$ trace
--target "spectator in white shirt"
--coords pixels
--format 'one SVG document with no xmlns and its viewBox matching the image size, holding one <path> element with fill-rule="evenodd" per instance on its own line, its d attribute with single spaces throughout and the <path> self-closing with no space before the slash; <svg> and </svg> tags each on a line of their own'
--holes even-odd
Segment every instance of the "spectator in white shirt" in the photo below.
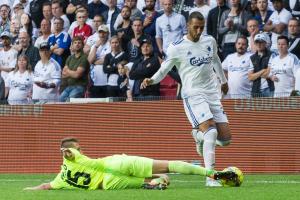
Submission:
<svg viewBox="0 0 300 200">
<path fill-rule="evenodd" d="M 290 18 L 292 18 L 292 16 L 290 12 L 284 8 L 283 0 L 271 0 L 273 4 L 275 10 L 270 17 L 268 21 L 265 25 L 264 27 L 264 31 L 273 33 L 272 34 L 271 41 L 272 41 L 271 50 L 277 52 L 277 37 L 280 35 L 287 35 L 287 25 Z"/>
<path fill-rule="evenodd" d="M 15 70 L 9 73 L 7 78 L 5 82 L 5 95 L 8 99 L 8 103 L 11 105 L 23 104 L 27 104 L 31 102 L 31 98 L 32 90 L 33 79 L 31 67 L 29 62 L 29 58 L 24 54 L 21 54 L 18 58 Z"/>
<path fill-rule="evenodd" d="M 247 53 L 248 39 L 244 36 L 239 36 L 235 44 L 236 52 L 228 55 L 224 61 L 223 60 L 222 66 L 228 79 L 228 85 L 229 89 L 228 92 L 229 98 L 249 98 L 251 93 L 252 85 L 251 81 L 248 78 L 248 70 L 250 66 L 250 53 Z"/>
<path fill-rule="evenodd" d="M 269 76 L 274 83 L 275 87 L 275 92 L 274 96 L 277 97 L 282 97 L 289 96 L 291 92 L 291 91 L 295 89 L 295 79 L 297 71 L 300 67 L 300 63 L 296 55 L 293 54 L 288 52 L 288 47 L 289 39 L 285 36 L 280 36 L 279 35 L 277 44 L 278 46 L 278 55 L 271 57 L 270 61 L 269 62 L 270 72 Z"/>
<path fill-rule="evenodd" d="M 18 52 L 11 46 L 11 34 L 8 32 L 6 31 L 2 33 L 0 37 L 2 41 L 3 47 L 4 48 L 0 50 L 0 67 L 1 75 L 4 80 L 5 81 L 9 72 L 10 72 L 15 68 L 17 57 Z"/>
<path fill-rule="evenodd" d="M 34 70 L 34 74 L 33 81 L 34 81 L 32 99 L 40 103 L 52 102 L 56 102 L 58 100 L 59 92 L 59 87 L 61 80 L 61 68 L 60 66 L 54 59 L 50 57 L 51 53 L 49 44 L 46 41 L 45 43 L 41 43 L 39 47 L 39 52 L 41 59 L 36 65 Z"/>
</svg>

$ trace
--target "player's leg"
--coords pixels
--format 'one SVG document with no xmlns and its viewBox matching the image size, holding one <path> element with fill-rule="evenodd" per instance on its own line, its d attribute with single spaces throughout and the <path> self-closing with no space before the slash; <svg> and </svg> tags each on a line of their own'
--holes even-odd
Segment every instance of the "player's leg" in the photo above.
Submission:
<svg viewBox="0 0 300 200">
<path fill-rule="evenodd" d="M 204 134 L 202 133 L 204 132 L 199 129 L 200 124 L 208 120 L 213 118 L 213 116 L 211 112 L 208 104 L 205 99 L 201 96 L 196 96 L 188 98 L 187 98 L 183 100 L 185 112 L 193 128 L 191 133 L 193 137 L 196 144 L 196 149 L 198 154 L 201 156 L 203 155 Z"/>
<path fill-rule="evenodd" d="M 203 155 L 205 167 L 210 170 L 214 170 L 215 160 L 215 147 L 217 135 L 218 133 L 213 119 L 213 115 L 211 112 L 209 104 L 207 103 L 207 99 L 201 96 L 195 96 L 190 98 L 184 99 L 184 107 L 188 118 L 194 128 L 198 127 L 200 132 L 196 132 L 200 135 L 202 131 L 203 135 Z"/>
<path fill-rule="evenodd" d="M 233 172 L 220 172 L 213 170 L 207 169 L 201 166 L 191 164 L 186 162 L 180 161 L 173 161 L 157 160 L 153 160 L 153 165 L 152 170 L 154 174 L 159 173 L 179 173 L 189 175 L 197 175 L 206 176 L 216 180 L 222 179 L 226 179 L 226 180 L 235 178 L 236 176 L 237 175 Z"/>
<path fill-rule="evenodd" d="M 226 146 L 230 144 L 231 142 L 231 131 L 228 123 L 226 122 L 216 122 L 218 133 L 218 135 L 216 143 L 219 146 Z"/>
<path fill-rule="evenodd" d="M 195 165 L 182 161 L 173 161 L 157 160 L 153 160 L 153 164 L 152 169 L 153 174 L 168 173 L 179 173 L 189 175 L 194 175 L 211 176 L 213 175 L 215 171 L 213 170 L 208 170 L 201 166 Z"/>
</svg>

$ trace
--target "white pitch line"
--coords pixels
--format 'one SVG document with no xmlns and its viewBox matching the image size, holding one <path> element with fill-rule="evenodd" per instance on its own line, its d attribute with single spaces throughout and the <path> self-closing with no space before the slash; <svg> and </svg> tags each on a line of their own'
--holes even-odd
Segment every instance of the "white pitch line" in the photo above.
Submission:
<svg viewBox="0 0 300 200">
<path fill-rule="evenodd" d="M 246 182 L 253 183 L 262 183 L 277 184 L 300 184 L 300 181 L 287 181 L 283 180 L 273 181 L 262 180 L 258 181 L 247 181 L 246 179 Z M 188 183 L 192 183 L 203 182 L 203 183 L 206 182 L 201 180 L 197 181 L 190 181 L 171 179 L 171 182 L 175 182 Z"/>
<path fill-rule="evenodd" d="M 280 180 L 270 181 L 266 180 L 254 181 L 250 181 L 246 180 L 246 182 L 253 183 L 260 183 L 277 184 L 300 184 L 300 181 L 296 181 Z M 0 179 L 0 182 L 49 182 L 53 180 L 41 179 Z M 196 183 L 200 182 L 203 183 L 206 182 L 201 180 L 193 181 L 188 181 L 176 179 L 171 179 L 171 182 L 188 183 Z"/>
</svg>

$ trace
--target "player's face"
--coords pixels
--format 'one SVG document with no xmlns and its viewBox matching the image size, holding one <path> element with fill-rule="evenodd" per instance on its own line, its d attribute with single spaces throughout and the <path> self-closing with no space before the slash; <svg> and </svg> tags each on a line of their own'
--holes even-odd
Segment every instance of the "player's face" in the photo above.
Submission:
<svg viewBox="0 0 300 200">
<path fill-rule="evenodd" d="M 189 21 L 191 22 L 188 22 L 188 35 L 191 40 L 195 42 L 197 42 L 199 39 L 204 29 L 205 24 L 205 20 L 201 20 L 194 18 Z"/>
<path fill-rule="evenodd" d="M 246 52 L 247 48 L 247 43 L 245 39 L 239 38 L 241 39 L 238 39 L 235 45 L 237 53 L 239 54 L 243 54 L 242 55 Z"/>
<path fill-rule="evenodd" d="M 81 152 L 81 149 L 79 143 L 75 142 L 72 143 L 73 148 L 79 150 L 77 151 Z"/>
<path fill-rule="evenodd" d="M 277 42 L 278 50 L 280 54 L 286 54 L 288 51 L 288 45 L 286 40 L 284 39 L 279 39 Z"/>
</svg>

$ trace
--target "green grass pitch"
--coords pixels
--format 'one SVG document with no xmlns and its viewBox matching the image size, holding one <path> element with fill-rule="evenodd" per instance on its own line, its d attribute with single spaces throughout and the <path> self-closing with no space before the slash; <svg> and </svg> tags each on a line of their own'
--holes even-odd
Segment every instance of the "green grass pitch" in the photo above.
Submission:
<svg viewBox="0 0 300 200">
<path fill-rule="evenodd" d="M 54 174 L 40 175 L 0 174 L 0 200 L 107 200 L 170 200 L 190 200 L 194 199 L 201 200 L 249 200 L 295 200 L 300 199 L 300 174 L 290 175 L 245 175 L 245 180 L 241 187 L 233 188 L 208 188 L 204 186 L 204 178 L 199 176 L 177 175 L 171 175 L 171 184 L 168 189 L 163 191 L 153 190 L 144 190 L 140 189 L 130 190 L 108 191 L 99 190 L 95 191 L 74 190 L 40 191 L 23 191 L 22 189 L 27 186 L 33 186 L 44 182 L 48 182 L 54 178 Z"/>
</svg>

